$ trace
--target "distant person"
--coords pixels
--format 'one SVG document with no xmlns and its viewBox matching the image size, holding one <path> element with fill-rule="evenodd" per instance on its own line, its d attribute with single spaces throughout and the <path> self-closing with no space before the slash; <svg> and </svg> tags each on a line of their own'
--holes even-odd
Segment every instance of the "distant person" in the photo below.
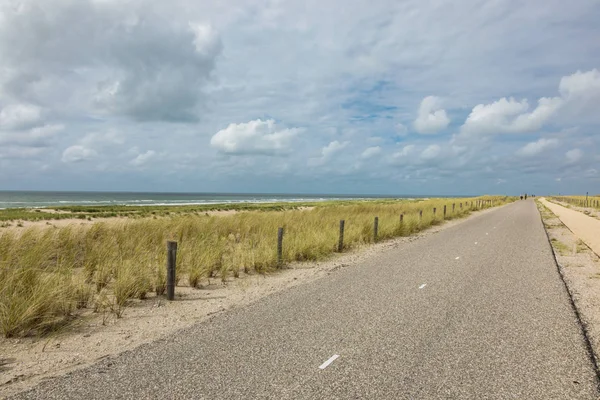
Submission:
<svg viewBox="0 0 600 400">
<path fill-rule="evenodd" d="M 523 200 L 523 195 L 522 196 L 521 194 L 520 199 Z"/>
</svg>

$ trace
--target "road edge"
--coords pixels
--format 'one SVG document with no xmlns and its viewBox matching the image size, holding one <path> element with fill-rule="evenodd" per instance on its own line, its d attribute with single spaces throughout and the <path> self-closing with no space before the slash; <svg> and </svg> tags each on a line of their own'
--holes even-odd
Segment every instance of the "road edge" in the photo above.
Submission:
<svg viewBox="0 0 600 400">
<path fill-rule="evenodd" d="M 540 218 L 548 244 L 551 250 L 554 262 L 558 273 L 568 295 L 569 301 L 574 312 L 578 324 L 581 330 L 587 353 L 596 374 L 596 387 L 598 392 L 600 393 L 600 370 L 599 366 L 600 354 L 600 349 L 595 349 L 590 339 L 590 335 L 586 324 L 582 319 L 580 311 L 577 306 L 571 289 L 568 284 L 564 274 L 564 267 L 559 262 L 557 258 L 556 253 L 551 241 L 541 213 L 536 204 L 536 210 Z"/>
</svg>

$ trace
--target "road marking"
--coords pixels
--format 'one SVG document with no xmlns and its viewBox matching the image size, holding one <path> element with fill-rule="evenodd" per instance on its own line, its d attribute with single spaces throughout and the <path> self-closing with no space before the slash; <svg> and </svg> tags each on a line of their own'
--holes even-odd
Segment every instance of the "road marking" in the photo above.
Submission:
<svg viewBox="0 0 600 400">
<path fill-rule="evenodd" d="M 324 369 L 328 366 L 340 356 L 336 354 L 337 355 L 334 355 L 320 366 L 319 365 L 319 369 Z"/>
<path fill-rule="evenodd" d="M 455 260 L 457 260 L 461 257 L 456 257 Z"/>
<path fill-rule="evenodd" d="M 427 284 L 423 284 L 419 286 L 419 289 L 423 289 L 426 285 Z"/>
</svg>

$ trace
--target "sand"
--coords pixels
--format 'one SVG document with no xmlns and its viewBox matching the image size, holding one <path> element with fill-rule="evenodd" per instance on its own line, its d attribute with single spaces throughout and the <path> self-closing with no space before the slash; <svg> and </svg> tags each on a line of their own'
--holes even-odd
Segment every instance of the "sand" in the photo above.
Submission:
<svg viewBox="0 0 600 400">
<path fill-rule="evenodd" d="M 548 201 L 544 198 L 540 198 L 540 202 L 550 209 L 569 229 L 598 255 L 600 255 L 600 220 L 596 219 L 581 212 L 567 208 L 557 204 Z"/>
<path fill-rule="evenodd" d="M 182 286 L 176 287 L 176 301 L 166 302 L 164 297 L 152 297 L 143 301 L 138 301 L 125 310 L 124 316 L 119 319 L 88 312 L 77 324 L 62 332 L 43 338 L 0 339 L 0 397 L 8 396 L 31 387 L 45 379 L 87 366 L 103 358 L 112 356 L 168 335 L 176 334 L 178 330 L 209 319 L 232 308 L 242 307 L 266 296 L 291 287 L 313 281 L 332 273 L 339 268 L 353 268 L 362 260 L 386 249 L 401 246 L 405 243 L 410 242 L 460 223 L 464 220 L 451 220 L 442 225 L 433 227 L 415 236 L 395 239 L 357 249 L 351 252 L 336 255 L 326 262 L 295 263 L 280 271 L 269 275 L 242 275 L 223 284 L 217 278 L 206 283 L 204 288 L 198 289 Z M 494 210 L 489 209 L 473 213 L 470 217 Z"/>
<path fill-rule="evenodd" d="M 9 225 L 8 226 L 0 227 L 0 234 L 4 230 L 22 230 L 33 227 L 42 228 L 56 227 L 77 226 L 86 226 L 91 225 L 97 222 L 114 222 L 135 221 L 136 219 L 132 217 L 109 217 L 105 218 L 92 218 L 90 219 L 70 218 L 47 220 L 33 221 L 11 221 L 3 222 Z M 256 211 L 238 210 L 216 210 L 203 212 L 204 215 L 209 216 L 229 216 L 241 212 L 254 212 Z M 40 209 L 44 212 L 52 214 L 56 214 L 69 213 L 58 210 L 45 209 Z M 315 207 L 300 207 L 296 210 L 305 211 L 310 211 Z M 156 217 L 159 218 L 166 218 L 164 217 Z"/>
</svg>

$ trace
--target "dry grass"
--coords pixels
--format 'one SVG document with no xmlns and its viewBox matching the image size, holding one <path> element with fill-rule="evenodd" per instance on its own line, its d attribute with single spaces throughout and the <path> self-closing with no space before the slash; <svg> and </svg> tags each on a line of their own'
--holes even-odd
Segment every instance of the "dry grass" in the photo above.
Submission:
<svg viewBox="0 0 600 400">
<path fill-rule="evenodd" d="M 121 317 L 130 299 L 144 299 L 148 292 L 164 293 L 166 281 L 166 240 L 178 241 L 177 276 L 183 280 L 179 283 L 196 287 L 202 279 L 211 278 L 226 280 L 239 275 L 240 271 L 266 273 L 277 268 L 276 235 L 278 226 L 284 228 L 283 262 L 323 259 L 331 255 L 337 248 L 340 219 L 346 220 L 344 240 L 345 250 L 373 242 L 373 219 L 379 217 L 379 240 L 408 235 L 443 222 L 443 206 L 448 205 L 447 219 L 463 217 L 476 208 L 476 199 L 446 199 L 414 202 L 376 203 L 366 202 L 317 207 L 309 211 L 294 210 L 257 212 L 245 212 L 219 217 L 194 214 L 155 219 L 150 218 L 120 221 L 98 222 L 87 226 L 49 227 L 28 228 L 20 231 L 8 230 L 0 233 L 0 328 L 5 336 L 17 336 L 43 333 L 67 322 L 75 316 L 78 308 L 92 308 L 97 312 Z M 489 197 L 497 205 L 514 200 L 506 197 Z M 438 209 L 435 217 L 432 211 L 434 207 Z M 419 210 L 423 210 L 423 217 L 419 218 Z M 452 214 L 453 201 L 457 207 Z M 400 225 L 400 214 L 405 217 Z"/>
</svg>

